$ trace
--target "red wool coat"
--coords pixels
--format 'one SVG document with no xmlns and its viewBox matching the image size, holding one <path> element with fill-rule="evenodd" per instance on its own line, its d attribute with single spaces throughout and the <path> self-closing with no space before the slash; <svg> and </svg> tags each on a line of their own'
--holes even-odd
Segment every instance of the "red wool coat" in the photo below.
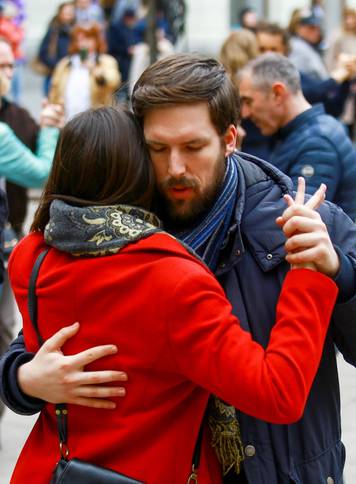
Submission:
<svg viewBox="0 0 356 484">
<path fill-rule="evenodd" d="M 104 358 L 88 366 L 87 370 L 118 369 L 128 372 L 127 397 L 117 399 L 116 410 L 100 410 L 68 405 L 68 414 L 70 455 L 108 467 L 150 484 L 185 484 L 190 471 L 193 451 L 199 428 L 210 393 L 214 393 L 243 411 L 268 421 L 282 424 L 297 420 L 301 414 L 320 359 L 324 338 L 337 291 L 331 279 L 310 270 L 295 270 L 288 273 L 277 311 L 278 323 L 272 333 L 269 346 L 266 352 L 243 331 L 230 313 L 230 307 L 220 286 L 210 272 L 175 240 L 166 234 L 156 234 L 128 246 L 118 254 L 100 257 L 75 257 L 55 249 L 50 250 L 41 268 L 37 286 L 40 331 L 45 339 L 64 326 L 79 320 L 81 326 L 78 334 L 63 347 L 64 354 L 73 354 L 95 345 L 113 343 L 119 347 L 117 355 Z M 58 457 L 58 444 L 53 404 L 46 404 L 20 455 L 11 482 L 18 484 L 47 484 Z M 26 346 L 32 352 L 39 347 L 27 311 L 27 291 L 30 272 L 38 254 L 45 245 L 41 234 L 31 234 L 22 241 L 13 252 L 9 267 L 10 278 L 23 319 Z M 203 443 L 199 479 L 199 484 L 216 484 L 221 482 L 220 468 L 206 436 Z"/>
</svg>

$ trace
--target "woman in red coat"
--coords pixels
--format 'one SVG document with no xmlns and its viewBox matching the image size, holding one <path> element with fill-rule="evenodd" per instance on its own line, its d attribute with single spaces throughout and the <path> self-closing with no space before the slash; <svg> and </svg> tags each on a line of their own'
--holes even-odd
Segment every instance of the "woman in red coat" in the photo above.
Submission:
<svg viewBox="0 0 356 484">
<path fill-rule="evenodd" d="M 75 354 L 89 347 L 114 341 L 120 352 L 87 365 L 87 371 L 110 367 L 124 369 L 129 375 L 126 398 L 120 401 L 114 411 L 99 411 L 68 404 L 68 446 L 70 455 L 112 469 L 149 484 L 185 484 L 190 474 L 194 447 L 210 394 L 214 394 L 244 412 L 270 422 L 283 424 L 293 422 L 301 416 L 321 355 L 324 339 L 337 291 L 334 281 L 310 269 L 291 270 L 285 281 L 277 310 L 277 322 L 266 350 L 251 340 L 251 335 L 241 329 L 221 288 L 207 267 L 175 239 L 162 230 L 156 217 L 149 211 L 154 181 L 139 128 L 130 114 L 109 107 L 77 115 L 64 129 L 58 144 L 53 167 L 30 233 L 13 251 L 9 267 L 10 278 L 23 319 L 24 335 L 28 351 L 38 351 L 37 338 L 28 314 L 28 289 L 30 273 L 38 254 L 49 245 L 50 249 L 41 267 L 37 282 L 38 322 L 40 333 L 45 340 L 71 321 L 79 321 L 82 329 L 63 348 L 64 354 Z M 12 477 L 12 483 L 48 483 L 59 456 L 54 406 L 46 403 L 21 453 Z M 210 442 L 210 432 L 207 424 L 203 437 L 199 475 L 199 484 L 215 484 L 221 482 L 221 468 Z"/>
</svg>

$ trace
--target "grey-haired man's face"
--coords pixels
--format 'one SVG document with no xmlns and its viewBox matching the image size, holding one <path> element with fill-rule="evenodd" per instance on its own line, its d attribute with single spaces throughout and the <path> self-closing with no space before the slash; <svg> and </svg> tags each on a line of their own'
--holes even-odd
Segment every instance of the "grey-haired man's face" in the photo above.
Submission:
<svg viewBox="0 0 356 484">
<path fill-rule="evenodd" d="M 254 86 L 250 75 L 246 74 L 241 77 L 239 81 L 239 88 L 241 103 L 241 112 L 242 118 L 249 119 L 259 128 L 263 135 L 269 136 L 273 134 L 281 127 L 280 112 L 280 107 L 277 101 L 275 94 L 272 89 L 266 91 L 255 87 Z"/>
</svg>

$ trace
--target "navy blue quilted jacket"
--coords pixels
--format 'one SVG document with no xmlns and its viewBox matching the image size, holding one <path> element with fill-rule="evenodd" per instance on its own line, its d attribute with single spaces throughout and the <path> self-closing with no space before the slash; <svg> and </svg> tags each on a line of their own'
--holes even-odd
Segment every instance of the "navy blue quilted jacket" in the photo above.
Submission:
<svg viewBox="0 0 356 484">
<path fill-rule="evenodd" d="M 327 186 L 327 199 L 339 205 L 352 219 L 356 222 L 356 152 L 341 123 L 325 113 L 323 105 L 316 105 L 297 116 L 277 133 L 277 142 L 271 155 L 269 161 L 293 179 L 295 186 L 299 175 L 305 176 L 307 184 L 307 189 L 311 194 L 323 181 Z"/>
<path fill-rule="evenodd" d="M 320 211 L 340 257 L 341 269 L 335 280 L 340 290 L 339 298 L 335 308 L 319 370 L 312 388 L 302 419 L 293 425 L 273 425 L 240 413 L 239 417 L 244 445 L 246 446 L 245 469 L 249 484 L 326 484 L 328 476 L 333 478 L 335 484 L 340 484 L 345 458 L 344 448 L 341 442 L 340 407 L 339 388 L 334 343 L 350 364 L 356 365 L 356 227 L 340 208 L 330 203 L 324 203 Z M 243 328 L 252 333 L 254 339 L 266 348 L 275 320 L 275 310 L 282 283 L 289 268 L 284 259 L 284 235 L 274 221 L 286 207 L 282 194 L 292 192 L 292 181 L 271 165 L 246 154 L 240 154 L 238 172 L 239 178 L 237 204 L 234 220 L 230 228 L 230 240 L 221 256 L 216 274 Z M 17 384 L 16 373 L 19 364 L 31 359 L 32 355 L 24 352 L 23 339 L 21 334 L 0 361 L 0 395 L 7 405 L 20 413 L 34 413 L 42 408 L 43 402 L 27 397 L 21 393 Z"/>
</svg>

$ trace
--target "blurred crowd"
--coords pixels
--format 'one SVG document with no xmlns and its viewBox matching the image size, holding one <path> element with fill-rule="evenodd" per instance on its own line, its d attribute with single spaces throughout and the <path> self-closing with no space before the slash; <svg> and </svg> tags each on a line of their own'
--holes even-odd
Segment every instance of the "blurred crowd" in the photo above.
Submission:
<svg viewBox="0 0 356 484">
<path fill-rule="evenodd" d="M 117 90 L 120 101 L 126 102 L 133 85 L 141 73 L 150 64 L 150 54 L 148 42 L 148 2 L 136 0 L 104 1 L 97 3 L 87 0 L 77 0 L 72 2 L 68 1 L 61 3 L 49 25 L 33 64 L 34 69 L 45 76 L 44 87 L 44 94 L 49 96 L 50 101 L 63 103 L 67 119 L 89 106 L 104 105 L 110 95 Z M 158 57 L 174 52 L 174 45 L 178 34 L 174 26 L 174 20 L 166 13 L 163 2 L 155 12 L 155 41 Z M 72 95 L 78 82 L 82 86 L 80 98 Z"/>
<path fill-rule="evenodd" d="M 351 138 L 355 141 L 356 67 L 356 9 L 346 7 L 343 12 L 342 25 L 328 36 L 324 29 L 324 10 L 321 1 L 313 1 L 309 8 L 294 10 L 287 25 L 268 22 L 259 19 L 256 11 L 250 7 L 240 11 L 239 22 L 223 44 L 220 51 L 220 59 L 236 84 L 239 70 L 251 60 L 266 52 L 274 52 L 288 57 L 297 69 L 301 77 L 302 91 L 306 98 L 311 104 L 322 103 L 327 113 L 341 120 L 346 127 Z M 243 145 L 244 150 L 268 159 L 271 149 L 268 140 L 260 138 L 248 122 Z"/>
</svg>

